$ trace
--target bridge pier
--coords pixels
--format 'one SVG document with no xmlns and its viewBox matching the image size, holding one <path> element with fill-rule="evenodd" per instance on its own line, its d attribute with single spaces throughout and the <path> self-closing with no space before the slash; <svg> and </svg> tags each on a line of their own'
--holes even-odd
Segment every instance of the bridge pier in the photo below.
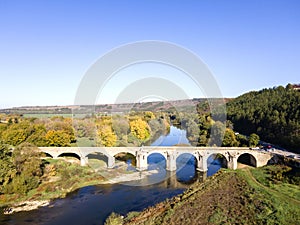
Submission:
<svg viewBox="0 0 300 225">
<path fill-rule="evenodd" d="M 228 168 L 231 169 L 236 170 L 237 168 L 237 163 L 238 157 L 234 155 L 235 156 L 231 155 L 230 154 L 228 164 Z"/>
<path fill-rule="evenodd" d="M 170 152 L 167 152 L 166 168 L 167 171 L 176 171 L 177 167 L 176 169 L 176 152 L 174 151 Z"/>
<path fill-rule="evenodd" d="M 141 171 L 143 170 L 147 170 L 148 165 L 147 162 L 147 154 L 144 152 L 139 151 L 138 153 L 137 151 L 136 162 L 136 166 L 137 170 Z"/>
<path fill-rule="evenodd" d="M 113 168 L 115 165 L 115 158 L 113 157 L 108 157 L 108 161 L 107 166 L 109 168 Z"/>
<path fill-rule="evenodd" d="M 80 162 L 81 166 L 86 166 L 88 162 L 88 157 L 84 156 L 80 157 Z"/>
<path fill-rule="evenodd" d="M 197 162 L 197 170 L 201 172 L 205 172 L 206 173 L 208 169 L 207 162 L 207 158 L 199 154 Z"/>
</svg>

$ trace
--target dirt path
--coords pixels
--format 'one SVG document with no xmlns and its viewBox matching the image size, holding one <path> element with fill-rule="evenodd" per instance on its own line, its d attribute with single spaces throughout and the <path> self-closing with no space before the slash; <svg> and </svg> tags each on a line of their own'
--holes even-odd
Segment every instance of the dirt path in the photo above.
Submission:
<svg viewBox="0 0 300 225">
<path fill-rule="evenodd" d="M 297 204 L 300 204 L 300 201 L 290 197 L 286 195 L 283 195 L 279 192 L 266 186 L 265 186 L 259 182 L 258 182 L 249 169 L 250 168 L 244 168 L 244 170 L 253 182 L 259 186 L 260 187 L 264 189 L 268 192 L 270 192 L 277 196 L 283 200 L 286 201 L 288 198 L 288 200 L 293 202 Z"/>
</svg>

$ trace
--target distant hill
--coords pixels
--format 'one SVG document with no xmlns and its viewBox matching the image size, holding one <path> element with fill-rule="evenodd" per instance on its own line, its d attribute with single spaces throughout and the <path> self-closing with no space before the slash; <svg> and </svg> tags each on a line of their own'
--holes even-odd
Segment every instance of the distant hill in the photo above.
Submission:
<svg viewBox="0 0 300 225">
<path fill-rule="evenodd" d="M 280 86 L 268 89 L 264 89 L 260 91 L 253 91 L 240 96 L 234 99 L 227 104 L 227 115 L 229 120 L 233 122 L 235 131 L 248 135 L 252 133 L 256 133 L 260 136 L 262 140 L 288 148 L 298 152 L 300 152 L 300 92 L 297 85 L 290 85 L 290 84 L 285 87 Z"/>
<path fill-rule="evenodd" d="M 116 113 L 132 111 L 168 111 L 173 110 L 189 112 L 195 111 L 196 106 L 200 103 L 204 103 L 208 100 L 204 98 L 196 98 L 192 99 L 181 100 L 171 101 L 162 101 L 148 102 L 134 103 L 112 104 L 105 104 L 89 106 L 88 105 L 74 106 L 32 106 L 16 107 L 5 109 L 1 109 L 0 113 L 13 114 L 71 114 L 74 112 L 79 113 L 85 113 L 89 112 L 94 113 Z"/>
</svg>

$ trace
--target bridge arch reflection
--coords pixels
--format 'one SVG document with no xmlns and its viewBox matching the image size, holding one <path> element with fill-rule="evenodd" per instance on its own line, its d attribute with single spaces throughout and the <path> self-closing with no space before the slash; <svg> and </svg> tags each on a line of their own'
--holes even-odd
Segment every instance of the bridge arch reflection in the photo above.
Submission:
<svg viewBox="0 0 300 225">
<path fill-rule="evenodd" d="M 193 154 L 189 153 L 183 153 L 179 155 L 178 155 L 176 159 L 176 175 L 177 181 L 184 183 L 193 183 L 197 178 L 197 163 L 198 165 L 197 159 Z"/>
</svg>

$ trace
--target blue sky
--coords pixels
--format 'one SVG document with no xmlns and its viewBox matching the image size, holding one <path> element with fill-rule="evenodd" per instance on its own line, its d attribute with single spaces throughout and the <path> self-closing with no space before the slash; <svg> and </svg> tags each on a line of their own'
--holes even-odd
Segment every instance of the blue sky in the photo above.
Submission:
<svg viewBox="0 0 300 225">
<path fill-rule="evenodd" d="M 292 83 L 299 83 L 300 66 L 300 2 L 296 0 L 263 0 L 228 0 L 170 1 L 120 1 L 73 1 L 69 0 L 33 1 L 0 0 L 0 76 L 2 85 L 0 91 L 0 108 L 29 105 L 73 105 L 76 91 L 81 80 L 88 68 L 101 56 L 116 47 L 127 43 L 144 40 L 159 40 L 171 42 L 187 48 L 199 56 L 208 66 L 214 75 L 224 96 L 229 97 L 235 97 L 248 91 Z M 202 97 L 200 92 L 190 90 L 189 97 Z M 113 97 L 107 94 L 103 102 L 113 102 Z M 118 82 L 111 89 L 122 88 Z M 172 73 L 165 76 L 172 80 Z"/>
</svg>

